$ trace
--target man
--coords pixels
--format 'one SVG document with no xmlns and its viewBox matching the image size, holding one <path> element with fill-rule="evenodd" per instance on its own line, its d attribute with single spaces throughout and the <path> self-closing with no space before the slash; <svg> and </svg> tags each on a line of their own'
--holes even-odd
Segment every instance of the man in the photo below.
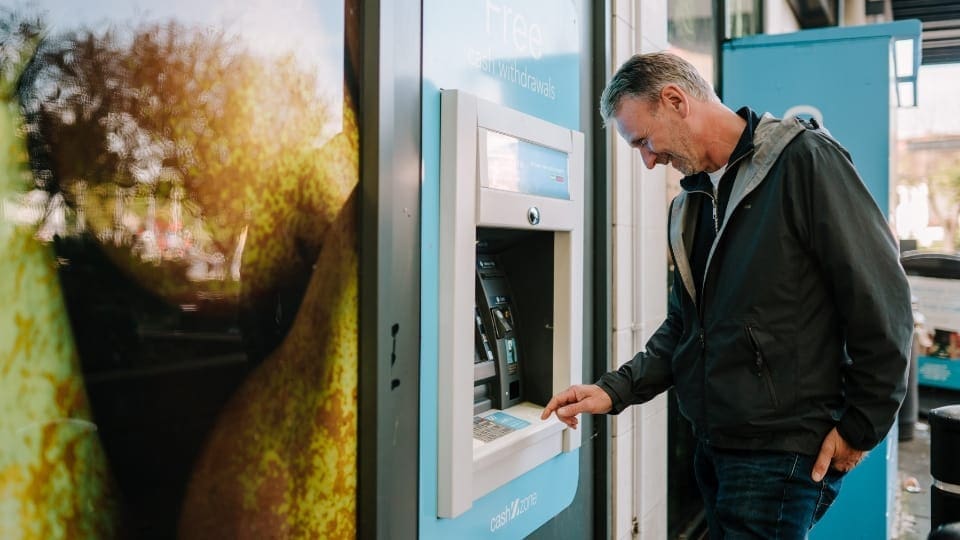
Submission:
<svg viewBox="0 0 960 540">
<path fill-rule="evenodd" d="M 605 374 L 595 385 L 576 385 L 552 397 L 542 417 L 555 413 L 560 420 L 576 428 L 578 413 L 617 413 L 674 386 L 682 414 L 691 422 L 697 441 L 694 464 L 712 538 L 803 538 L 837 496 L 843 475 L 857 465 L 890 429 L 905 391 L 905 374 L 913 325 L 908 284 L 899 262 L 897 247 L 883 216 L 852 165 L 848 153 L 814 122 L 759 116 L 746 107 L 735 112 L 725 107 L 692 65 L 671 54 L 634 55 L 612 77 L 601 98 L 601 113 L 641 155 L 647 168 L 667 163 L 686 175 L 669 212 L 669 242 L 674 268 L 667 318 L 640 352 L 618 370 Z"/>
</svg>

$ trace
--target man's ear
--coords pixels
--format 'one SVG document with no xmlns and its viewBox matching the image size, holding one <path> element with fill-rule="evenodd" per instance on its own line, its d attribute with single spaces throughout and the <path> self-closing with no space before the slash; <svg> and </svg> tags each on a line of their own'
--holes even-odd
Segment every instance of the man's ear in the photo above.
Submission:
<svg viewBox="0 0 960 540">
<path fill-rule="evenodd" d="M 682 118 L 686 117 L 689 111 L 689 98 L 682 88 L 674 84 L 667 84 L 662 89 L 660 95 L 662 104 L 669 110 L 679 113 Z"/>
</svg>

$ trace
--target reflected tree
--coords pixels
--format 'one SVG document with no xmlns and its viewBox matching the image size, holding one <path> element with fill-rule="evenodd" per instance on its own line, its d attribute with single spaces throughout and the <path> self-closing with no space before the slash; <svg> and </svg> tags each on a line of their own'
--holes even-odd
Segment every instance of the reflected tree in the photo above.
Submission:
<svg viewBox="0 0 960 540">
<path fill-rule="evenodd" d="M 197 303 L 196 292 L 200 287 L 220 310 L 232 310 L 240 301 L 249 351 L 258 360 L 274 348 L 288 331 L 320 247 L 318 240 L 352 186 L 350 175 L 330 174 L 350 165 L 324 143 L 333 120 L 317 73 L 292 53 L 268 60 L 253 55 L 238 37 L 170 22 L 123 32 L 114 29 L 99 34 L 87 31 L 44 39 L 24 72 L 19 89 L 36 188 L 49 193 L 48 221 L 57 216 L 55 204 L 64 200 L 74 213 L 54 231 L 61 235 L 90 229 L 110 258 L 148 290 L 171 303 Z M 190 268 L 208 268 L 190 275 Z"/>
<path fill-rule="evenodd" d="M 20 112 L 18 132 L 25 142 L 30 181 L 17 199 L 23 206 L 40 205 L 34 237 L 55 247 L 71 324 L 91 390 L 92 401 L 107 403 L 95 413 L 111 468 L 116 473 L 134 535 L 172 537 L 177 520 L 183 538 L 237 537 L 255 530 L 259 536 L 349 537 L 354 534 L 356 470 L 357 278 L 355 188 L 358 180 L 359 140 L 355 111 L 359 49 L 356 6 L 348 1 L 345 80 L 324 81 L 304 51 L 269 57 L 255 53 L 243 39 L 228 32 L 170 22 L 53 34 L 37 28 L 12 97 Z M 170 341 L 196 329 L 182 323 L 195 310 L 216 319 L 221 336 L 241 326 L 246 354 L 257 361 L 238 375 L 196 368 L 165 378 L 128 368 L 140 361 L 211 360 L 209 352 L 141 346 L 147 328 L 164 328 Z M 68 381 L 82 389 L 84 378 L 72 371 Z M 333 100 L 343 100 L 343 114 L 333 115 Z"/>
<path fill-rule="evenodd" d="M 898 154 L 897 165 L 898 174 L 897 182 L 901 187 L 912 186 L 925 186 L 927 210 L 929 211 L 929 223 L 921 223 L 921 227 L 936 226 L 942 227 L 943 239 L 933 242 L 932 248 L 953 252 L 960 250 L 960 176 L 960 154 L 934 147 L 929 140 L 905 141 Z"/>
<path fill-rule="evenodd" d="M 960 226 L 960 157 L 938 169 L 926 178 L 930 185 L 929 192 L 929 202 L 931 213 L 943 226 L 944 232 L 943 240 L 945 250 L 955 253 L 960 247 L 960 236 L 957 231 Z"/>
</svg>

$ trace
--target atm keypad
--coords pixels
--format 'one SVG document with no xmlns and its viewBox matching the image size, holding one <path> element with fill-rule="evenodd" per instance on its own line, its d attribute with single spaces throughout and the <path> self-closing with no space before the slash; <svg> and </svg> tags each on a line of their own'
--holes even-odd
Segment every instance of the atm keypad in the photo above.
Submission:
<svg viewBox="0 0 960 540">
<path fill-rule="evenodd" d="M 473 416 L 473 438 L 485 442 L 489 442 L 515 431 L 515 429 L 502 425 L 482 417 Z"/>
</svg>

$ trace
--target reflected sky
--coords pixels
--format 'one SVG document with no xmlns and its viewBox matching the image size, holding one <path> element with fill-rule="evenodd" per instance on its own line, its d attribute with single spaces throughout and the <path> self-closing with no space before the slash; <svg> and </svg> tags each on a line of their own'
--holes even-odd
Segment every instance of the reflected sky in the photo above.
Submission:
<svg viewBox="0 0 960 540">
<path fill-rule="evenodd" d="M 944 64 L 942 65 L 924 65 L 920 67 L 918 77 L 918 103 L 916 107 L 897 108 L 897 127 L 899 139 L 936 135 L 960 135 L 960 102 L 955 97 L 960 94 L 960 64 Z"/>
<path fill-rule="evenodd" d="M 332 118 L 339 119 L 342 105 L 342 86 L 330 83 L 343 81 L 343 32 L 344 6 L 342 1 L 328 0 L 294 0 L 279 2 L 268 0 L 235 0 L 223 1 L 167 0 L 161 2 L 141 0 L 83 0 L 81 10 L 76 0 L 43 0 L 22 4 L 34 12 L 41 13 L 50 30 L 56 33 L 86 28 L 104 29 L 109 27 L 126 28 L 152 22 L 174 20 L 186 26 L 198 26 L 240 37 L 258 55 L 277 56 L 296 51 L 298 60 L 318 72 L 317 76 L 334 108 Z M 326 138 L 340 130 L 338 123 L 325 129 Z"/>
</svg>

